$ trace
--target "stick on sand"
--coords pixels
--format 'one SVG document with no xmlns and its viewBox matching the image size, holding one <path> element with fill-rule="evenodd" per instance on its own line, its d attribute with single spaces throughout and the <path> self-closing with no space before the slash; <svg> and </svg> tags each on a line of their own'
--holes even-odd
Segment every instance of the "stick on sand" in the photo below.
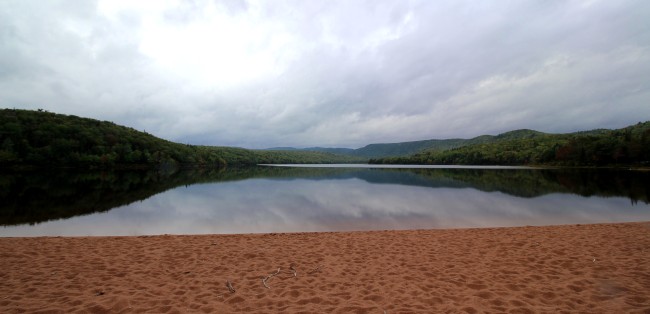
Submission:
<svg viewBox="0 0 650 314">
<path fill-rule="evenodd" d="M 278 268 L 276 272 L 271 274 L 263 279 L 263 284 L 267 289 L 271 289 L 270 288 L 266 283 L 266 281 L 275 276 L 279 274 L 281 269 L 282 268 Z"/>
</svg>

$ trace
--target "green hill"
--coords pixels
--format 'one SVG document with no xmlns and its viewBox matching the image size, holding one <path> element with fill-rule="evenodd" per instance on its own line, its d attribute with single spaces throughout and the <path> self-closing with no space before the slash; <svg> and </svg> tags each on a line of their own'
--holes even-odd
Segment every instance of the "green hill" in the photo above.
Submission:
<svg viewBox="0 0 650 314">
<path fill-rule="evenodd" d="M 414 154 L 426 150 L 432 150 L 439 151 L 448 150 L 460 147 L 478 144 L 495 142 L 509 139 L 530 138 L 536 137 L 545 134 L 531 130 L 517 130 L 494 136 L 488 135 L 484 135 L 469 139 L 435 139 L 419 141 L 384 144 L 371 144 L 354 151 L 352 155 L 363 157 L 372 158 L 398 156 L 405 156 Z"/>
<path fill-rule="evenodd" d="M 344 163 L 364 161 L 364 159 L 321 152 L 252 150 L 232 147 L 216 147 L 179 144 L 158 138 L 152 135 L 110 122 L 46 112 L 10 109 L 2 109 L 0 113 L 0 167 L 21 167 L 26 166 L 49 167 L 102 168 L 110 167 L 135 168 L 168 167 L 222 167 L 228 165 L 252 165 L 262 163 Z"/>
<path fill-rule="evenodd" d="M 571 166 L 650 165 L 650 122 L 646 122 L 616 130 L 605 130 L 601 129 L 590 131 L 565 134 L 549 134 L 528 130 L 520 130 L 509 132 L 492 137 L 487 136 L 471 139 L 474 143 L 460 147 L 445 150 L 437 149 L 430 149 L 405 157 L 371 159 L 369 163 L 400 164 L 420 164 L 465 165 L 469 164 L 478 165 L 512 165 L 545 164 Z"/>
<path fill-rule="evenodd" d="M 489 135 L 484 135 L 469 139 L 435 139 L 416 141 L 393 143 L 386 143 L 370 144 L 357 149 L 341 148 L 332 148 L 318 147 L 302 148 L 284 147 L 271 149 L 326 152 L 342 155 L 346 155 L 365 158 L 404 157 L 427 150 L 448 150 L 460 147 L 477 144 L 490 143 L 504 140 L 522 138 L 531 138 L 545 134 L 543 133 L 531 130 L 516 130 L 495 136 Z"/>
<path fill-rule="evenodd" d="M 356 156 L 360 156 L 369 158 L 373 158 L 395 156 L 404 156 L 416 153 L 423 150 L 430 149 L 450 149 L 456 147 L 462 146 L 465 140 L 461 139 L 451 139 L 439 140 L 433 139 L 435 140 L 427 140 L 396 143 L 391 143 L 371 144 L 355 150 L 352 154 Z"/>
</svg>

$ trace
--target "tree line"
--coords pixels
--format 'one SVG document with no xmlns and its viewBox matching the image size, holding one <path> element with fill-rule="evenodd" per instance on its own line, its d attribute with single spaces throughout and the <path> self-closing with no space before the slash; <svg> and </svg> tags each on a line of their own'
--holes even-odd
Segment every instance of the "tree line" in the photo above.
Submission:
<svg viewBox="0 0 650 314">
<path fill-rule="evenodd" d="M 112 168 L 116 167 L 139 168 L 192 166 L 190 167 L 223 167 L 229 165 L 252 165 L 262 163 L 341 163 L 358 162 L 359 158 L 320 152 L 292 151 L 271 151 L 251 150 L 242 148 L 189 145 L 177 143 L 158 138 L 150 134 L 110 122 L 40 111 L 4 109 L 0 111 L 0 166 L 9 167 L 31 166 L 97 168 Z"/>
<path fill-rule="evenodd" d="M 402 157 L 371 159 L 369 163 L 380 164 L 429 164 L 452 165 L 543 165 L 572 166 L 606 166 L 627 165 L 650 166 L 650 121 L 615 130 L 600 130 L 589 132 L 566 134 L 557 134 L 533 133 L 523 138 L 505 139 L 495 142 L 465 146 L 446 150 L 426 150 L 410 156 Z"/>
</svg>

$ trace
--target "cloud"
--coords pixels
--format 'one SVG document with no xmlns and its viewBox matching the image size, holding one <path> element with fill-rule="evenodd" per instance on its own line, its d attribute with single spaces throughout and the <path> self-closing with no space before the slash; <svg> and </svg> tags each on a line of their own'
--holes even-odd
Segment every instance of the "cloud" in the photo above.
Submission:
<svg viewBox="0 0 650 314">
<path fill-rule="evenodd" d="M 649 5 L 639 1 L 502 1 L 497 3 L 408 1 L 393 2 L 361 1 L 145 1 L 22 1 L 0 2 L 0 107 L 35 108 L 114 121 L 172 140 L 198 144 L 227 145 L 257 148 L 276 146 L 336 146 L 357 147 L 376 142 L 390 142 L 451 137 L 468 137 L 520 128 L 531 128 L 548 132 L 562 132 L 604 127 L 615 128 L 649 119 L 650 46 Z"/>
</svg>

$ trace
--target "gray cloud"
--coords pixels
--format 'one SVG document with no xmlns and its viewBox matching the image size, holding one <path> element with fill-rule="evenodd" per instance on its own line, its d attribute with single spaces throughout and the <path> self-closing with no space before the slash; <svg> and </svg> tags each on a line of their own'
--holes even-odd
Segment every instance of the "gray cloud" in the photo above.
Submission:
<svg viewBox="0 0 650 314">
<path fill-rule="evenodd" d="M 0 107 L 35 108 L 114 121 L 172 140 L 200 144 L 244 146 L 255 148 L 275 146 L 338 146 L 357 147 L 372 143 L 493 134 L 517 128 L 531 128 L 548 132 L 563 132 L 603 127 L 614 128 L 650 119 L 650 12 L 650 5 L 640 1 L 500 1 L 495 3 L 410 1 L 285 1 L 281 2 L 233 1 L 136 2 L 126 1 L 26 1 L 0 2 Z"/>
</svg>

